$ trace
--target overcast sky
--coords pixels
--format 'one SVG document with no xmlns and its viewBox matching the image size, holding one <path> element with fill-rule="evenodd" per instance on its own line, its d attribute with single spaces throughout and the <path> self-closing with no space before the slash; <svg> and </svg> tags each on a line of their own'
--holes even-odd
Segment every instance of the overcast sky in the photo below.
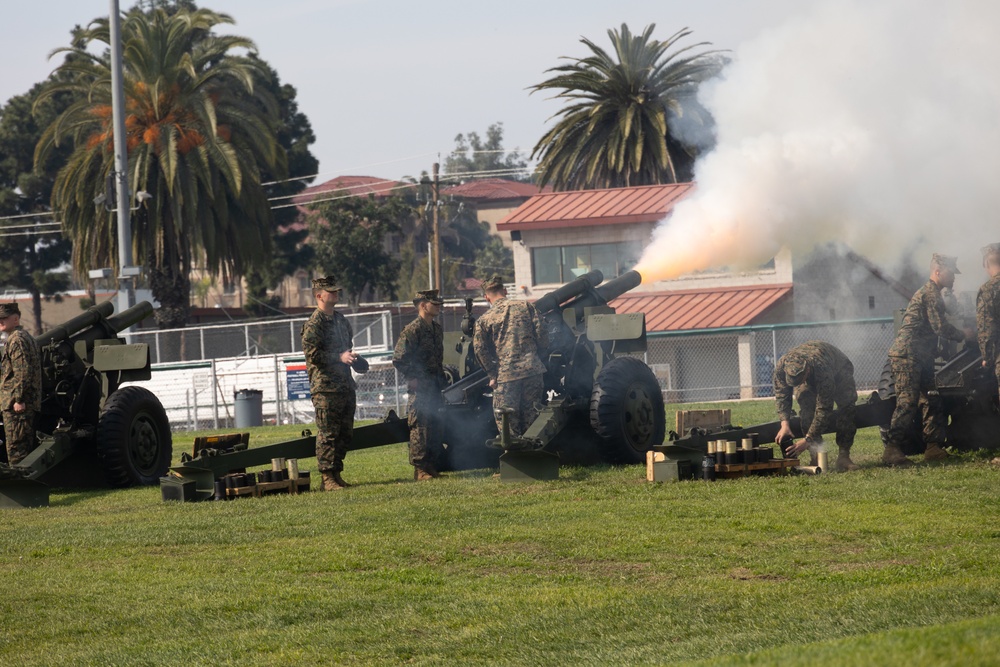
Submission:
<svg viewBox="0 0 1000 667">
<path fill-rule="evenodd" d="M 323 180 L 339 173 L 397 177 L 417 174 L 452 149 L 457 132 L 484 131 L 492 122 L 504 122 L 506 147 L 530 151 L 559 105 L 542 94 L 529 95 L 526 88 L 545 79 L 545 69 L 559 64 L 560 56 L 585 56 L 588 52 L 578 39 L 583 36 L 609 47 L 606 31 L 625 22 L 637 33 L 650 23 L 657 24 L 655 36 L 664 39 L 683 27 L 691 27 L 695 40 L 712 42 L 714 48 L 737 50 L 742 43 L 774 27 L 812 0 L 700 0 L 688 2 L 637 0 L 509 0 L 502 2 L 431 0 L 424 2 L 377 0 L 205 0 L 199 5 L 234 16 L 235 32 L 255 40 L 261 56 L 277 70 L 283 82 L 297 87 L 300 108 L 309 118 L 317 138 L 312 151 L 319 160 Z M 38 0 L 4 4 L 4 21 L 0 22 L 0 102 L 22 93 L 47 76 L 57 63 L 47 58 L 52 49 L 67 45 L 71 28 L 108 13 L 110 4 L 104 0 Z M 132 0 L 119 0 L 123 10 L 132 6 Z"/>
</svg>

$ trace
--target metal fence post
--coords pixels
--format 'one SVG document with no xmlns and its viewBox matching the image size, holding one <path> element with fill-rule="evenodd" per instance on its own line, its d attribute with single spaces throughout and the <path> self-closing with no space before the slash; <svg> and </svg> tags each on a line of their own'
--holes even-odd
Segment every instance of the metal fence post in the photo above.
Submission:
<svg viewBox="0 0 1000 667">
<path fill-rule="evenodd" d="M 280 384 L 280 378 L 278 364 L 278 355 L 274 355 L 273 359 L 275 390 L 275 425 L 279 425 L 281 423 L 282 409 L 282 400 Z"/>
<path fill-rule="evenodd" d="M 219 428 L 218 395 L 218 385 L 216 373 L 216 360 L 212 358 L 210 368 L 211 376 L 210 383 L 212 391 L 213 421 L 213 428 L 217 430 Z"/>
<path fill-rule="evenodd" d="M 204 360 L 206 358 L 205 345 L 205 337 L 204 333 L 205 331 L 204 327 L 199 329 L 200 337 L 200 345 L 201 353 L 200 360 Z"/>
</svg>

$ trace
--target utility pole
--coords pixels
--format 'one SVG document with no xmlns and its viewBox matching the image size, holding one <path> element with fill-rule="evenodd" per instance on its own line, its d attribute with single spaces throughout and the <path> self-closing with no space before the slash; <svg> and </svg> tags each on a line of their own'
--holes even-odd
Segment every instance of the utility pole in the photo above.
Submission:
<svg viewBox="0 0 1000 667">
<path fill-rule="evenodd" d="M 132 241 L 130 223 L 130 213 L 131 199 L 129 191 L 127 149 L 125 129 L 121 27 L 119 4 L 118 0 L 110 0 L 110 35 L 114 153 L 114 172 L 117 194 L 117 231 L 119 266 L 118 285 L 119 285 L 117 311 L 121 312 L 135 304 L 135 297 L 133 279 L 138 272 L 137 267 L 132 266 Z"/>
<path fill-rule="evenodd" d="M 433 163 L 433 176 L 432 187 L 433 193 L 432 214 L 433 218 L 432 229 L 434 265 L 433 277 L 434 281 L 434 287 L 439 290 L 439 295 L 443 296 L 441 269 L 441 254 L 439 215 L 439 163 Z"/>
</svg>

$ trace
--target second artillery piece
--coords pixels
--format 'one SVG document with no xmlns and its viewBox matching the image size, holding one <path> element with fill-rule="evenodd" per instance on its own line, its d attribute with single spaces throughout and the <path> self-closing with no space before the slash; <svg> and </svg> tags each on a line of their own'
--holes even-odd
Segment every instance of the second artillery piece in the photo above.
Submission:
<svg viewBox="0 0 1000 667">
<path fill-rule="evenodd" d="M 562 461 L 576 463 L 642 463 L 646 452 L 664 440 L 665 416 L 661 386 L 650 368 L 638 357 L 628 355 L 646 351 L 645 315 L 641 313 L 617 314 L 609 302 L 642 283 L 640 274 L 633 270 L 605 283 L 601 272 L 596 270 L 583 275 L 537 300 L 534 304 L 547 329 L 549 339 L 544 380 L 550 399 L 520 439 L 497 434 L 487 374 L 473 363 L 469 349 L 475 321 L 470 312 L 464 323 L 464 376 L 443 391 L 443 415 L 446 448 L 444 468 L 458 469 L 495 466 L 501 451 L 543 451 L 557 454 Z"/>
<path fill-rule="evenodd" d="M 37 447 L 17 466 L 0 468 L 0 505 L 21 506 L 47 504 L 48 492 L 44 482 L 70 486 L 92 486 L 102 483 L 114 487 L 155 484 L 168 469 L 172 454 L 172 438 L 167 416 L 158 398 L 149 389 L 122 384 L 151 379 L 149 348 L 146 344 L 126 342 L 117 335 L 153 314 L 152 305 L 146 301 L 113 316 L 114 306 L 110 301 L 92 307 L 78 316 L 36 338 L 42 367 L 42 403 L 36 418 Z"/>
</svg>

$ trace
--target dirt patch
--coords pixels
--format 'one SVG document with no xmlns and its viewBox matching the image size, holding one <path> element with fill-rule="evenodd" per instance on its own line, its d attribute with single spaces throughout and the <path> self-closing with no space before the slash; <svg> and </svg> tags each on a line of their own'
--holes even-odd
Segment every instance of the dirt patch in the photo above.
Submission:
<svg viewBox="0 0 1000 667">
<path fill-rule="evenodd" d="M 730 570 L 728 576 L 733 579 L 744 581 L 754 580 L 755 581 L 787 581 L 789 578 L 781 575 L 769 574 L 755 573 L 747 568 L 740 567 Z"/>
</svg>

